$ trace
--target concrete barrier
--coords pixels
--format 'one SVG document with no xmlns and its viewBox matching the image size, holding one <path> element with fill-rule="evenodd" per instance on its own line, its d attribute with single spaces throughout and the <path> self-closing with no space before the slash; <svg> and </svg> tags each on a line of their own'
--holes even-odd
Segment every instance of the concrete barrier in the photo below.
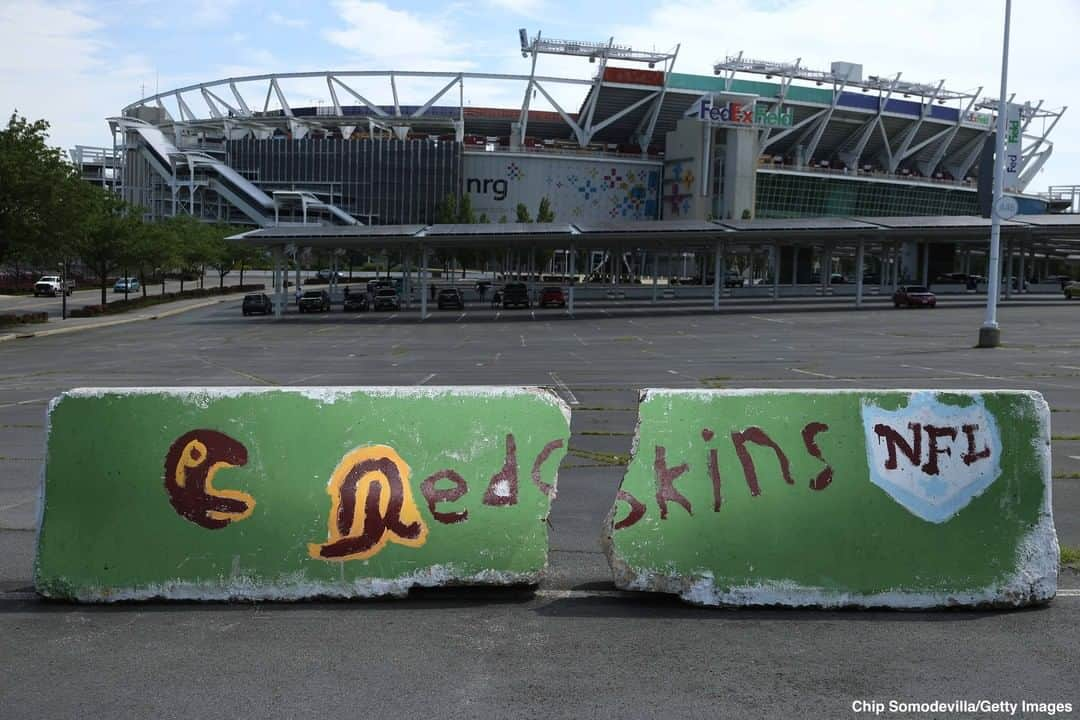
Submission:
<svg viewBox="0 0 1080 720">
<path fill-rule="evenodd" d="M 143 599 L 294 599 L 322 596 L 404 595 L 412 586 L 537 583 L 547 563 L 547 515 L 569 435 L 569 410 L 554 394 L 535 388 L 323 388 L 87 389 L 68 392 L 52 402 L 35 573 L 35 586 L 42 596 L 88 601 Z"/>
<path fill-rule="evenodd" d="M 619 588 L 674 593 L 688 602 L 705 605 L 867 606 L 910 608 L 949 606 L 1017 606 L 1045 602 L 1057 593 L 1058 546 L 1051 511 L 1049 412 L 1038 393 L 1007 391 L 713 391 L 647 390 L 642 393 L 633 455 L 605 528 L 605 549 Z"/>
</svg>

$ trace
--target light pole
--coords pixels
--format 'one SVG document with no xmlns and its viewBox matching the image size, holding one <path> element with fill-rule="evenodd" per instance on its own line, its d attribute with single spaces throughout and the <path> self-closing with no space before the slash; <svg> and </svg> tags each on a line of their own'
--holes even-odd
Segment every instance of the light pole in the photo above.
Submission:
<svg viewBox="0 0 1080 720">
<path fill-rule="evenodd" d="M 1000 330 L 997 320 L 997 305 L 1000 288 L 1000 231 L 1001 219 L 998 208 L 1003 194 L 1004 170 L 1004 148 L 1007 110 L 1006 105 L 1009 35 L 1011 11 L 1011 0 L 1006 0 L 1000 95 L 999 99 L 993 175 L 993 199 L 991 211 L 991 232 L 986 315 L 979 332 L 978 348 L 996 348 L 1000 343 Z"/>
<path fill-rule="evenodd" d="M 62 319 L 66 319 L 67 292 L 68 284 L 66 269 L 66 263 L 59 263 L 60 277 L 60 284 L 62 303 Z"/>
</svg>

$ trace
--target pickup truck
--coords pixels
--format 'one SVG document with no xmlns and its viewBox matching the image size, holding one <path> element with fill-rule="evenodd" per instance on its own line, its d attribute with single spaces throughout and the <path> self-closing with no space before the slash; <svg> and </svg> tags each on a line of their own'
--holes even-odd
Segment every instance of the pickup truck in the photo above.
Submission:
<svg viewBox="0 0 1080 720">
<path fill-rule="evenodd" d="M 34 296 L 50 295 L 54 297 L 59 296 L 62 291 L 66 291 L 66 295 L 70 296 L 75 288 L 75 282 L 69 280 L 66 284 L 62 281 L 60 276 L 43 276 L 34 284 Z"/>
</svg>

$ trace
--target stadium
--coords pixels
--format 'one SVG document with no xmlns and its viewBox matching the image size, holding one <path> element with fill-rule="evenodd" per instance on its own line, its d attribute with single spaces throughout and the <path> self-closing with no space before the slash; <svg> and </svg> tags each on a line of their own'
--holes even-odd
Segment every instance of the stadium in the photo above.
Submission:
<svg viewBox="0 0 1080 720">
<path fill-rule="evenodd" d="M 982 90 L 951 90 L 943 80 L 930 83 L 869 74 L 856 62 L 835 62 L 826 70 L 735 55 L 715 64 L 706 75 L 676 72 L 679 48 L 653 53 L 615 44 L 548 39 L 521 31 L 519 45 L 528 74 L 512 75 L 474 72 L 354 71 L 273 74 L 207 81 L 141 98 L 108 120 L 114 139 L 113 149 L 76 148 L 71 154 L 87 179 L 112 186 L 151 219 L 178 214 L 269 229 L 282 226 L 429 226 L 437 221 L 440 203 L 467 196 L 479 222 L 513 223 L 520 203 L 533 212 L 546 197 L 556 223 L 576 228 L 650 221 L 708 224 L 758 222 L 837 218 L 858 219 L 956 216 L 978 221 L 988 215 L 997 100 L 983 97 Z M 1013 96 L 1009 104 L 1011 162 L 1005 186 L 1022 217 L 1062 210 L 1060 202 L 1024 191 L 1054 151 L 1049 136 L 1065 111 Z M 906 236 L 902 250 L 881 262 L 901 265 L 894 277 L 971 270 L 971 249 L 954 245 L 922 251 Z M 597 66 L 591 79 L 543 75 L 541 58 L 548 56 L 574 57 Z M 772 263 L 792 281 L 811 272 L 810 263 L 783 263 L 778 251 Z M 521 97 L 516 106 L 474 104 L 466 97 Z M 1068 254 L 1043 233 L 1042 259 Z M 821 246 L 829 238 L 820 232 L 806 241 Z M 1033 264 L 1037 247 L 1027 245 Z"/>
</svg>

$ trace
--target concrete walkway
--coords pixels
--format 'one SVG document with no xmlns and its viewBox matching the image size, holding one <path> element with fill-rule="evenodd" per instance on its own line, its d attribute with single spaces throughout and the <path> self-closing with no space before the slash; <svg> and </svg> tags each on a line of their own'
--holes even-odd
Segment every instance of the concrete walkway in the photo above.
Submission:
<svg viewBox="0 0 1080 720">
<path fill-rule="evenodd" d="M 148 320 L 154 320 L 218 304 L 241 301 L 244 294 L 237 293 L 220 297 L 185 299 L 118 314 L 84 318 L 51 319 L 46 323 L 20 325 L 17 329 L 0 332 L 0 343 L 13 340 L 48 336 L 84 330 L 107 327 Z"/>
</svg>

